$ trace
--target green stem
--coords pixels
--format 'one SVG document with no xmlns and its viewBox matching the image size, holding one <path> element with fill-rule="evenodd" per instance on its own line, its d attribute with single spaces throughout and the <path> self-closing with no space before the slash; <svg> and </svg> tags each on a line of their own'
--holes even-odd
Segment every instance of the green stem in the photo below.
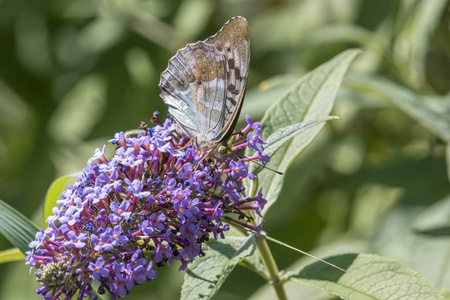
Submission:
<svg viewBox="0 0 450 300">
<path fill-rule="evenodd" d="M 286 293 L 284 289 L 284 281 L 280 274 L 280 273 L 270 249 L 265 236 L 259 233 L 254 232 L 257 236 L 257 247 L 260 254 L 260 258 L 266 269 L 269 276 L 270 282 L 274 287 L 279 300 L 288 300 Z M 256 178 L 253 182 L 253 187 L 251 191 L 252 198 L 257 194 L 258 179 Z M 254 213 L 251 213 L 252 217 L 252 225 L 256 226 L 256 217 Z"/>
<path fill-rule="evenodd" d="M 278 299 L 283 300 L 287 300 L 287 296 L 283 286 L 284 280 L 280 277 L 280 273 L 277 266 L 269 247 L 266 238 L 262 236 L 258 236 L 258 240 L 257 245 L 260 255 L 262 261 L 265 266 L 272 284 L 274 287 L 278 297 Z"/>
</svg>

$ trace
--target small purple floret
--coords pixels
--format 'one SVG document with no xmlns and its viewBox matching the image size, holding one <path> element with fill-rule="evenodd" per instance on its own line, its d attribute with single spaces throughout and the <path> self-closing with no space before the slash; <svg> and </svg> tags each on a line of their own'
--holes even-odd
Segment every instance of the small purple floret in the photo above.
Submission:
<svg viewBox="0 0 450 300">
<path fill-rule="evenodd" d="M 160 121 L 155 114 L 157 126 L 140 133 L 135 137 L 128 137 L 122 132 L 116 134 L 110 142 L 117 146 L 115 154 L 108 160 L 105 156 L 106 148 L 97 149 L 75 184 L 64 191 L 51 216 L 47 218 L 48 228 L 37 232 L 34 241 L 29 244 L 26 261 L 32 267 L 36 267 L 36 277 L 41 286 L 36 292 L 46 299 L 72 299 L 78 291 L 77 299 L 97 298 L 92 292 L 94 280 L 100 294 L 107 292 L 115 299 L 127 296 L 134 285 L 142 284 L 155 278 L 159 274 L 153 269 L 179 261 L 179 270 L 185 270 L 192 261 L 203 255 L 202 246 L 209 238 L 224 238 L 230 227 L 223 223 L 223 219 L 256 231 L 262 231 L 262 224 L 255 226 L 248 224 L 253 220 L 251 212 L 259 214 L 266 203 L 261 192 L 253 197 L 245 196 L 241 181 L 245 178 L 254 179 L 255 175 L 249 174 L 246 162 L 257 159 L 264 164 L 269 158 L 262 153 L 264 141 L 260 137 L 260 123 L 254 122 L 247 116 L 247 126 L 233 138 L 234 142 L 229 147 L 236 152 L 223 162 L 205 158 L 206 152 L 199 149 L 195 143 L 188 143 L 189 139 L 177 136 L 174 123 L 170 120 Z M 254 155 L 240 160 L 236 154 L 246 147 L 256 150 Z"/>
</svg>

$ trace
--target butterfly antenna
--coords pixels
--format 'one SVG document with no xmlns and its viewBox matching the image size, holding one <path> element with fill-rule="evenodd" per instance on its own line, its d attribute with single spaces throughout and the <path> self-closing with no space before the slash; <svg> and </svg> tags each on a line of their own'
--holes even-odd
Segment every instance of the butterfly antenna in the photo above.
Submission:
<svg viewBox="0 0 450 300">
<path fill-rule="evenodd" d="M 314 259 L 326 264 L 341 271 L 345 273 L 347 271 L 346 270 L 340 267 L 325 260 L 311 254 L 305 251 L 301 250 L 282 242 L 263 234 L 261 235 L 262 234 L 259 235 L 263 236 L 268 240 L 278 244 L 286 247 L 290 249 L 300 253 Z"/>
<path fill-rule="evenodd" d="M 267 169 L 276 173 L 280 175 L 284 175 L 284 173 L 279 171 L 265 166 L 255 161 L 251 160 L 249 160 L 249 161 L 258 165 L 262 167 L 263 168 Z M 237 155 L 239 158 L 244 159 L 242 158 L 246 159 L 250 159 L 249 158 L 245 156 Z"/>
<path fill-rule="evenodd" d="M 297 252 L 328 265 L 341 271 L 345 273 L 347 271 L 346 270 L 338 266 L 318 257 L 307 252 L 296 248 L 290 245 L 273 238 L 267 235 L 264 231 L 260 232 L 257 232 L 248 228 L 246 228 L 236 224 L 234 224 L 234 225 L 244 229 L 246 231 L 266 239 L 270 241 L 280 245 Z"/>
</svg>

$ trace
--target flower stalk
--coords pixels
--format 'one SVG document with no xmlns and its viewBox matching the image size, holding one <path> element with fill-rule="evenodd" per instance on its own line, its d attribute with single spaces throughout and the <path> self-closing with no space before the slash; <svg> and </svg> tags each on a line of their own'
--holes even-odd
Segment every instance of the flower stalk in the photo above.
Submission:
<svg viewBox="0 0 450 300">
<path fill-rule="evenodd" d="M 275 290 L 279 300 L 287 300 L 287 296 L 284 287 L 284 281 L 280 273 L 271 251 L 269 247 L 266 238 L 260 234 L 257 239 L 257 246 L 262 262 L 266 268 L 269 276 L 269 279 Z"/>
</svg>

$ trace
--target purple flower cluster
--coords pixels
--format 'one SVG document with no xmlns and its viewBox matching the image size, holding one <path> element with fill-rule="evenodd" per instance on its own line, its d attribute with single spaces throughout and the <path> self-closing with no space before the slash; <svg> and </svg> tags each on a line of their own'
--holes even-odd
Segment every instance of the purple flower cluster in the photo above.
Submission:
<svg viewBox="0 0 450 300">
<path fill-rule="evenodd" d="M 243 197 L 244 188 L 239 184 L 245 177 L 254 178 L 248 171 L 246 161 L 260 159 L 264 164 L 269 158 L 262 154 L 262 141 L 259 134 L 260 124 L 254 123 L 247 117 L 248 125 L 233 138 L 231 149 L 235 151 L 232 156 L 223 161 L 210 160 L 197 146 L 176 134 L 174 124 L 169 119 L 162 123 L 155 117 L 156 127 L 146 128 L 133 139 L 120 132 L 110 142 L 117 145 L 116 154 L 109 161 L 105 156 L 105 147 L 101 151 L 97 149 L 78 181 L 62 194 L 62 198 L 47 221 L 49 227 L 37 233 L 33 242 L 29 245 L 32 250 L 27 252 L 27 263 L 37 267 L 36 275 L 41 287 L 36 291 L 47 299 L 71 299 L 78 291 L 78 299 L 90 297 L 95 299 L 92 283 L 96 280 L 99 294 L 109 292 L 112 299 L 125 297 L 133 286 L 154 279 L 158 274 L 154 269 L 177 260 L 181 262 L 180 270 L 184 270 L 195 257 L 203 255 L 202 244 L 208 240 L 211 232 L 215 239 L 224 238 L 224 233 L 230 226 L 223 223 L 223 219 L 259 232 L 262 226 L 250 226 L 253 221 L 248 211 L 260 212 L 266 202 L 261 193 L 254 197 Z M 245 146 L 257 150 L 254 156 L 241 159 L 238 154 Z"/>
</svg>

